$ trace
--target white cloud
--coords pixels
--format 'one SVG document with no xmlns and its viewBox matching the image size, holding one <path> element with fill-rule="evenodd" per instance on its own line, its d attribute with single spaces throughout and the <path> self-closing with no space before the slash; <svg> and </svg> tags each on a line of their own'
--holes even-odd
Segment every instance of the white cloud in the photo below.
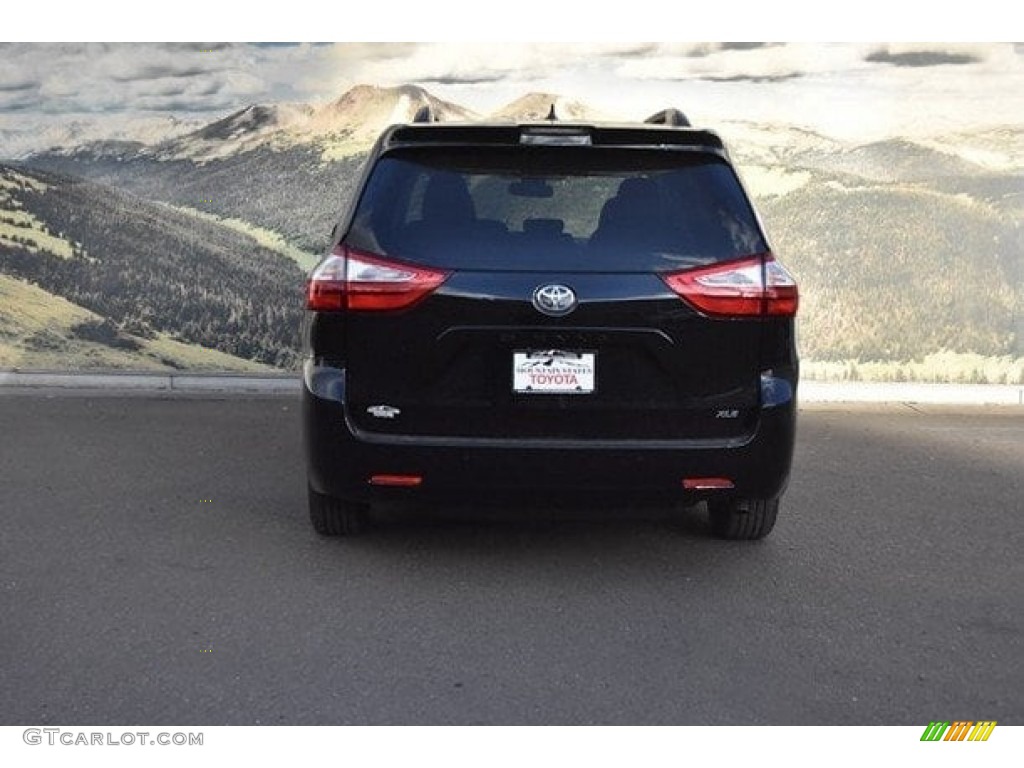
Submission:
<svg viewBox="0 0 1024 768">
<path fill-rule="evenodd" d="M 101 113 L 161 109 L 174 105 L 186 111 L 199 112 L 221 109 L 243 98 L 266 95 L 269 85 L 261 75 L 258 62 L 248 46 L 228 45 L 202 48 L 165 44 L 9 44 L 0 51 L 6 66 L 0 72 L 0 93 L 6 93 L 2 85 L 8 81 L 20 83 L 40 113 L 55 114 L 86 112 Z"/>
<path fill-rule="evenodd" d="M 748 116 L 754 119 L 779 119 L 831 131 L 865 132 L 917 130 L 923 113 L 938 126 L 970 120 L 1021 123 L 1019 101 L 1009 96 L 1024 92 L 1024 55 L 1011 44 L 756 44 L 598 42 L 570 44 L 520 43 L 361 43 L 272 46 L 240 44 L 0 44 L 0 131 L 30 132 L 77 120 L 174 116 L 213 119 L 254 102 L 333 100 L 357 82 L 387 85 L 415 82 L 484 114 L 529 90 L 554 91 L 589 101 L 606 113 L 635 118 L 673 102 L 710 120 Z"/>
</svg>

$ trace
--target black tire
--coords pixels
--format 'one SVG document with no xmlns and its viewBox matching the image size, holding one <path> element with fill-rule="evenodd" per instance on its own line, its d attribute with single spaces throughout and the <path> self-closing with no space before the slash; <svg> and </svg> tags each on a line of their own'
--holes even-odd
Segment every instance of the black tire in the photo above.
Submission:
<svg viewBox="0 0 1024 768">
<path fill-rule="evenodd" d="M 708 502 L 709 520 L 712 532 L 716 537 L 732 540 L 755 540 L 764 538 L 772 531 L 777 518 L 779 507 L 779 498 L 772 499 L 739 499 Z"/>
<path fill-rule="evenodd" d="M 361 532 L 365 527 L 368 509 L 367 505 L 348 502 L 321 494 L 308 487 L 308 495 L 310 519 L 313 527 L 321 536 L 352 536 Z"/>
</svg>

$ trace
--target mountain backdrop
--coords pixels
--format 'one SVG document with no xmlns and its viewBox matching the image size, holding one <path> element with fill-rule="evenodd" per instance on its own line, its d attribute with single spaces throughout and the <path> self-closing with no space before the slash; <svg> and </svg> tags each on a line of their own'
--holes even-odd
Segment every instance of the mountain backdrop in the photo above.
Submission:
<svg viewBox="0 0 1024 768">
<path fill-rule="evenodd" d="M 303 275 L 328 245 L 331 228 L 350 196 L 369 146 L 383 126 L 409 120 L 422 105 L 446 121 L 482 117 L 415 86 L 358 86 L 327 104 L 252 104 L 198 128 L 170 122 L 164 134 L 137 140 L 74 141 L 0 165 L 0 367 L 67 367 L 248 369 L 296 367 Z M 809 369 L 854 378 L 873 364 L 887 364 L 885 375 L 960 380 L 1024 381 L 1024 195 L 1024 129 L 1012 126 L 911 141 L 900 137 L 856 146 L 796 127 L 736 121 L 718 126 L 760 208 L 776 251 L 801 283 L 800 347 Z M 527 94 L 490 115 L 507 121 L 544 118 L 552 103 L 564 119 L 594 120 L 606 117 L 579 101 L 552 94 Z"/>
</svg>

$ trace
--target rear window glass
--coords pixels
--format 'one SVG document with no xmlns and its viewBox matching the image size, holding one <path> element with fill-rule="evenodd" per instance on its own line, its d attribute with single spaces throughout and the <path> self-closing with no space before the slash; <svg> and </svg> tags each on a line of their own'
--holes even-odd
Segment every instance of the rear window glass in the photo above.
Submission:
<svg viewBox="0 0 1024 768">
<path fill-rule="evenodd" d="M 453 269 L 555 270 L 568 272 L 673 270 L 766 251 L 766 245 L 751 208 L 730 166 L 718 157 L 705 154 L 593 148 L 489 147 L 448 149 L 420 148 L 391 152 L 378 161 L 359 202 L 346 240 L 351 246 L 399 259 Z"/>
</svg>

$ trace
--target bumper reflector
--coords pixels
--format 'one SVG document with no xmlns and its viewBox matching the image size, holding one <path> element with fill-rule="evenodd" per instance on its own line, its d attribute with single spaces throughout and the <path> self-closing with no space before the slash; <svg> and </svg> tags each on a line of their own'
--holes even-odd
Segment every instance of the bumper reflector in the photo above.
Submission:
<svg viewBox="0 0 1024 768">
<path fill-rule="evenodd" d="M 683 488 L 687 490 L 733 489 L 735 484 L 730 480 L 726 478 L 716 477 L 698 477 L 694 478 L 683 478 Z"/>
<path fill-rule="evenodd" d="M 379 486 L 404 487 L 415 487 L 421 485 L 423 480 L 422 476 L 416 475 L 382 474 L 378 474 L 370 477 L 369 484 Z"/>
</svg>

